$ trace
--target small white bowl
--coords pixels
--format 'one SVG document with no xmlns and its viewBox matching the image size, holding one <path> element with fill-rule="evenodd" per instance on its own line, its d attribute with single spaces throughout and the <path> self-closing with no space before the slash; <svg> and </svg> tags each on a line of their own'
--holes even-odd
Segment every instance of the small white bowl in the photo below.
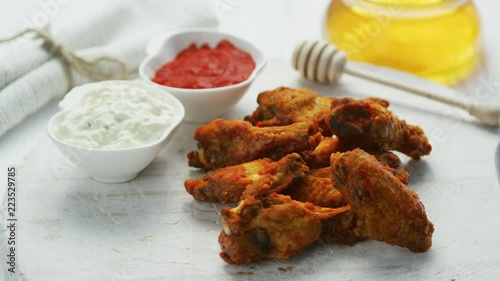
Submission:
<svg viewBox="0 0 500 281">
<path fill-rule="evenodd" d="M 147 166 L 148 166 L 165 145 L 170 141 L 181 123 L 185 113 L 182 105 L 176 98 L 169 94 L 154 87 L 149 86 L 142 82 L 134 81 L 108 81 L 86 84 L 72 89 L 59 104 L 61 111 L 54 115 L 48 122 L 47 131 L 50 138 L 63 154 L 75 165 L 87 173 L 93 178 L 99 181 L 112 183 L 125 182 L 133 179 Z M 55 130 L 65 113 L 72 108 L 78 106 L 81 100 L 90 89 L 105 84 L 114 84 L 138 86 L 160 94 L 166 98 L 173 105 L 176 112 L 175 117 L 159 139 L 152 143 L 136 147 L 126 148 L 86 148 L 66 143 L 60 140 L 55 134 Z"/>
<path fill-rule="evenodd" d="M 210 29 L 188 29 L 169 34 L 160 41 L 156 38 L 152 40 L 148 48 L 149 52 L 148 56 L 141 64 L 139 68 L 139 73 L 142 79 L 153 85 L 170 93 L 182 102 L 186 110 L 185 121 L 197 123 L 206 123 L 220 116 L 230 110 L 244 95 L 260 70 L 264 67 L 266 62 L 263 53 L 256 47 L 250 43 L 236 36 L 226 33 Z M 212 48 L 222 39 L 227 39 L 237 47 L 249 53 L 257 65 L 254 70 L 247 80 L 233 85 L 221 87 L 204 89 L 189 89 L 170 87 L 155 83 L 151 80 L 159 68 L 166 63 L 173 60 L 181 50 L 186 49 L 190 44 L 195 43 L 199 46 L 204 43 L 208 43 Z M 152 46 L 157 43 L 159 46 Z"/>
</svg>

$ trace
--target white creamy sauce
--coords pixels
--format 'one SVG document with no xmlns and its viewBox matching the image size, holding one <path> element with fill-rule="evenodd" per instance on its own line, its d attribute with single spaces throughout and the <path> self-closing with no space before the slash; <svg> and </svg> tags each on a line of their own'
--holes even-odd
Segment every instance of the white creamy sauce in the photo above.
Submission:
<svg viewBox="0 0 500 281">
<path fill-rule="evenodd" d="M 65 113 L 55 131 L 55 135 L 62 141 L 66 143 L 89 148 L 124 148 L 135 147 L 155 142 L 159 139 L 175 117 L 175 109 L 168 99 L 157 92 L 149 91 L 145 88 L 127 85 L 117 85 L 109 84 L 90 90 L 84 97 L 79 105 Z"/>
</svg>

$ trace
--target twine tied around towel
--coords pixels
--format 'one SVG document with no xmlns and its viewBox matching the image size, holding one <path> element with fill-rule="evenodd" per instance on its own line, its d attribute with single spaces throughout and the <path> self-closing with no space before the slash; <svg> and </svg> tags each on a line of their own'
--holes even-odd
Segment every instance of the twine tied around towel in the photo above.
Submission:
<svg viewBox="0 0 500 281">
<path fill-rule="evenodd" d="M 75 69 L 78 73 L 91 80 L 98 81 L 118 79 L 127 79 L 127 68 L 126 63 L 121 60 L 107 56 L 101 56 L 90 60 L 86 60 L 78 56 L 72 51 L 67 49 L 53 38 L 48 27 L 41 29 L 28 28 L 10 37 L 6 38 L 0 39 L 0 43 L 10 42 L 15 40 L 26 34 L 33 33 L 34 35 L 33 40 L 42 39 L 43 42 L 41 46 L 50 53 L 57 57 L 61 60 L 68 83 L 68 91 L 73 88 L 74 84 L 72 71 L 71 68 Z M 112 67 L 108 68 L 116 70 L 105 71 L 100 64 L 108 62 Z"/>
</svg>

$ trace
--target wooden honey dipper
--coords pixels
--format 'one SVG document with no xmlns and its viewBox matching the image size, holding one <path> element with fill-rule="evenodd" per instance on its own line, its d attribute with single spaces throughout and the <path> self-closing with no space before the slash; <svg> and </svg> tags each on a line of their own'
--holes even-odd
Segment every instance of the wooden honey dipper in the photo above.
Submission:
<svg viewBox="0 0 500 281">
<path fill-rule="evenodd" d="M 388 77 L 377 76 L 371 73 L 358 69 L 352 65 L 349 65 L 345 53 L 340 50 L 333 44 L 323 41 L 303 41 L 295 48 L 292 59 L 292 64 L 295 69 L 301 72 L 303 76 L 309 80 L 315 81 L 323 83 L 336 84 L 343 73 L 398 89 L 450 105 L 466 110 L 472 116 L 476 117 L 481 123 L 496 127 L 500 126 L 500 104 L 494 103 L 466 101 L 452 96 L 446 96 L 395 80 Z"/>
</svg>

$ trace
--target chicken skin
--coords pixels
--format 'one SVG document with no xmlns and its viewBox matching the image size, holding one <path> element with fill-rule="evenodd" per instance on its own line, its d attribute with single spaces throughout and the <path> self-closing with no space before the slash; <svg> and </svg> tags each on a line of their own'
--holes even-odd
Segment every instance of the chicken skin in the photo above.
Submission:
<svg viewBox="0 0 500 281">
<path fill-rule="evenodd" d="M 332 243 L 344 245 L 353 245 L 358 242 L 365 240 L 369 238 L 363 225 L 363 221 L 359 220 L 357 215 L 351 209 L 336 216 L 330 219 L 323 221 L 323 227 L 321 235 L 321 239 L 326 243 Z"/>
<path fill-rule="evenodd" d="M 193 196 L 195 200 L 199 201 L 229 203 L 239 202 L 243 194 L 252 196 L 263 195 L 259 193 L 260 186 L 269 186 L 269 192 L 280 192 L 298 180 L 304 177 L 308 169 L 301 157 L 295 152 L 284 157 L 278 161 L 273 161 L 268 158 L 260 159 L 241 164 L 218 169 L 211 173 L 199 179 L 192 179 L 186 180 L 184 184 L 187 192 Z"/>
<path fill-rule="evenodd" d="M 290 187 L 283 191 L 283 194 L 289 195 L 292 199 L 303 202 L 309 202 L 317 206 L 334 208 L 346 204 L 342 200 L 342 194 L 333 186 L 330 174 L 330 167 L 318 169 L 312 169 L 304 175 L 305 176 L 293 183 Z"/>
<path fill-rule="evenodd" d="M 381 163 L 373 156 L 360 149 L 356 149 L 348 152 L 333 154 L 331 160 L 332 181 L 335 187 L 339 189 L 342 195 L 352 208 L 352 212 L 356 215 L 358 220 L 357 224 L 363 229 L 369 238 L 406 248 L 413 252 L 423 252 L 430 248 L 432 244 L 433 224 L 428 220 L 424 207 L 416 193 L 410 190 Z"/>
<path fill-rule="evenodd" d="M 332 105 L 331 110 L 326 117 L 325 121 L 332 132 L 339 138 L 342 145 L 352 149 L 358 147 L 367 151 L 376 150 L 382 151 L 393 150 L 399 151 L 417 160 L 431 152 L 431 146 L 423 131 L 420 127 L 407 124 L 404 120 L 401 120 L 389 110 L 387 108 L 389 102 L 375 98 L 370 98 L 362 100 L 357 100 L 350 98 L 343 98 L 335 101 Z"/>
<path fill-rule="evenodd" d="M 323 136 L 320 142 L 317 147 L 312 150 L 308 151 L 303 151 L 299 153 L 310 168 L 321 168 L 330 166 L 330 156 L 332 153 L 344 151 L 339 141 L 339 139 L 334 136 L 330 137 Z"/>
<path fill-rule="evenodd" d="M 332 153 L 350 151 L 340 141 L 337 137 L 327 137 L 323 136 L 320 142 L 316 148 L 312 150 L 299 152 L 299 153 L 309 167 L 313 169 L 328 167 L 330 166 L 330 157 Z M 372 150 L 368 152 L 373 155 L 382 163 L 388 166 L 387 169 L 389 170 L 404 183 L 408 185 L 409 178 L 409 174 L 405 171 L 404 166 L 398 156 L 391 152 L 387 151 Z"/>
<path fill-rule="evenodd" d="M 316 169 L 312 169 L 302 178 L 295 182 L 281 193 L 291 196 L 292 199 L 303 202 L 309 202 L 321 207 L 329 207 L 333 208 L 341 206 L 345 206 L 347 202 L 338 189 L 334 185 L 332 181 L 332 175 L 330 167 Z M 322 239 L 328 243 L 332 243 L 352 245 L 357 242 L 368 238 L 361 221 L 358 220 L 356 215 L 350 210 L 323 222 Z M 409 176 L 399 158 L 394 154 L 390 152 L 377 152 L 374 156 L 383 165 L 383 169 L 387 170 L 404 183 L 407 184 Z"/>
<path fill-rule="evenodd" d="M 381 164 L 385 165 L 384 168 L 389 171 L 404 184 L 407 185 L 409 181 L 410 175 L 405 169 L 403 164 L 398 156 L 391 152 L 385 151 L 370 151 L 368 153 L 374 156 Z"/>
<path fill-rule="evenodd" d="M 342 196 L 338 189 L 334 185 L 332 181 L 332 176 L 330 166 L 317 169 L 312 169 L 305 173 L 305 176 L 297 180 L 286 189 L 284 189 L 282 193 L 290 196 L 295 200 L 303 202 L 309 202 L 322 207 L 337 207 L 348 202 L 342 200 Z M 373 156 L 382 164 L 384 169 L 390 172 L 398 179 L 405 184 L 407 184 L 409 179 L 409 174 L 405 171 L 402 163 L 396 155 L 390 152 L 378 152 Z M 330 157 L 331 153 L 327 155 Z"/>
<path fill-rule="evenodd" d="M 219 256 L 227 262 L 233 264 L 245 264 L 270 258 L 287 259 L 298 253 L 318 240 L 322 230 L 322 221 L 333 217 L 348 210 L 349 206 L 334 209 L 318 207 L 310 203 L 304 203 L 293 200 L 288 196 L 273 193 L 269 195 L 256 198 L 250 196 L 241 201 L 236 208 L 222 208 L 221 213 L 223 220 L 223 230 L 219 236 L 219 241 L 222 251 Z"/>
<path fill-rule="evenodd" d="M 265 127 L 261 128 L 252 126 L 250 122 L 234 120 L 215 119 L 211 122 L 197 128 L 194 134 L 194 139 L 198 141 L 198 150 L 189 152 L 188 155 L 188 162 L 190 166 L 211 170 L 223 167 L 235 165 L 262 158 L 269 158 L 273 160 L 278 160 L 290 153 L 301 151 L 314 149 L 319 143 L 321 139 L 321 129 L 316 121 L 302 122 L 286 126 Z"/>
<path fill-rule="evenodd" d="M 325 118 L 329 111 L 334 98 L 326 98 L 309 89 L 293 89 L 284 87 L 280 87 L 273 90 L 260 93 L 257 99 L 258 107 L 251 116 L 246 116 L 245 120 L 250 122 L 254 125 L 263 127 L 272 126 L 278 126 L 289 125 L 298 122 L 302 122 L 315 119 L 319 122 L 320 126 L 325 131 L 325 135 L 331 135 L 328 128 L 324 122 Z"/>
</svg>

